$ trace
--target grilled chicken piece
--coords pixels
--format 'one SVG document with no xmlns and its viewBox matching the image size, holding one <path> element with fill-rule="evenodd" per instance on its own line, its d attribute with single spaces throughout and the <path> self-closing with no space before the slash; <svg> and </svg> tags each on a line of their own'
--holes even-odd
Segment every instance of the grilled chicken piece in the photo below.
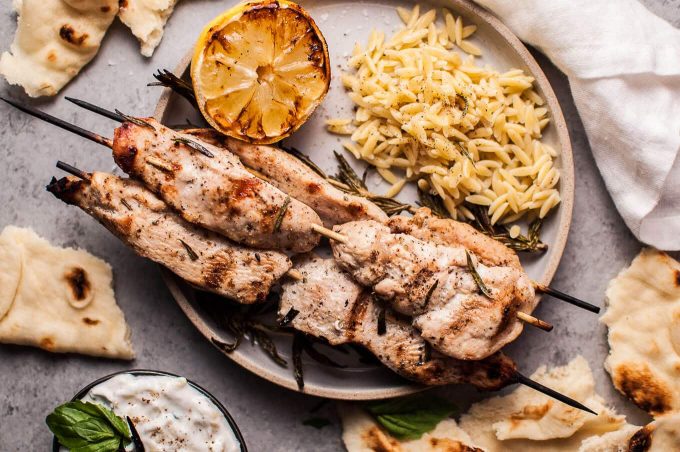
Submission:
<svg viewBox="0 0 680 452">
<path fill-rule="evenodd" d="M 377 334 L 381 305 L 364 289 L 352 280 L 350 276 L 342 271 L 334 260 L 307 255 L 298 262 L 296 268 L 304 275 L 304 280 L 284 283 L 278 315 L 283 316 L 292 309 L 299 311 L 290 324 L 293 328 L 316 337 L 325 339 L 332 345 L 354 343 L 363 346 L 373 353 L 385 365 L 399 375 L 422 384 L 433 385 L 468 383 L 485 390 L 496 390 L 512 382 L 516 367 L 510 359 L 499 353 L 480 361 L 461 361 L 440 354 L 434 351 L 428 354 L 428 345 L 418 332 L 405 320 L 388 308 L 385 314 L 385 334 Z"/>
<path fill-rule="evenodd" d="M 513 267 L 491 267 L 476 262 L 476 270 L 491 293 L 491 299 L 483 295 L 467 265 L 467 256 L 465 247 L 445 246 L 419 240 L 407 234 L 393 234 L 386 225 L 372 221 L 360 221 L 337 226 L 333 230 L 349 237 L 347 244 L 332 242 L 334 256 L 341 268 L 350 273 L 360 284 L 372 288 L 376 295 L 390 302 L 392 307 L 400 313 L 413 317 L 413 324 L 433 347 L 442 353 L 458 359 L 477 360 L 490 356 L 519 335 L 524 327 L 516 317 L 517 311 L 531 313 L 536 304 L 532 282 L 524 272 Z"/>
<path fill-rule="evenodd" d="M 199 228 L 185 221 L 139 182 L 104 173 L 94 172 L 89 182 L 73 177 L 67 177 L 59 180 L 53 179 L 46 189 L 68 204 L 76 205 L 96 219 L 137 253 L 166 267 L 183 279 L 200 288 L 247 304 L 264 300 L 270 291 L 272 285 L 290 269 L 291 263 L 285 254 L 274 251 L 252 250 L 233 243 L 221 236 Z"/>
<path fill-rule="evenodd" d="M 357 220 L 371 219 L 382 222 L 387 221 L 388 217 L 385 212 L 372 202 L 365 198 L 345 193 L 334 186 L 302 162 L 290 154 L 276 147 L 249 144 L 223 135 L 212 129 L 192 129 L 183 131 L 218 147 L 225 148 L 237 155 L 244 164 L 266 177 L 269 182 L 284 192 L 311 207 L 321 218 L 325 226 L 329 228 L 335 225 Z"/>
<path fill-rule="evenodd" d="M 515 252 L 498 241 L 478 231 L 473 227 L 465 223 L 449 219 L 443 219 L 433 215 L 429 208 L 419 208 L 413 217 L 397 216 L 391 217 L 388 224 L 392 232 L 409 234 L 421 240 L 443 245 L 462 246 L 476 255 L 480 262 L 488 266 L 507 266 L 522 270 L 518 256 Z"/>
<path fill-rule="evenodd" d="M 284 193 L 267 182 L 252 175 L 233 154 L 206 143 L 199 143 L 192 136 L 173 131 L 151 118 L 131 122 L 125 122 L 114 131 L 113 153 L 116 163 L 127 173 L 143 182 L 186 220 L 221 234 L 236 242 L 257 248 L 285 250 L 297 253 L 309 251 L 319 243 L 320 236 L 310 228 L 311 223 L 322 224 L 318 215 L 309 207 Z"/>
</svg>

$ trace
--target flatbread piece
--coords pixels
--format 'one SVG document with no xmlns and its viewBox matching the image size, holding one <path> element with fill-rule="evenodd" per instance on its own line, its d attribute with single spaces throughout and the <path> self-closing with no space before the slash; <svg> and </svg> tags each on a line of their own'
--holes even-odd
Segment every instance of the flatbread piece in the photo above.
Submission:
<svg viewBox="0 0 680 452">
<path fill-rule="evenodd" d="M 112 269 L 107 263 L 83 250 L 54 247 L 29 229 L 7 226 L 0 235 L 0 252 L 10 249 L 21 255 L 18 261 L 0 263 L 0 280 L 8 275 L 13 279 L 18 270 L 11 265 L 20 265 L 20 279 L 15 291 L 14 297 L 0 321 L 0 342 L 39 347 L 52 352 L 71 352 L 113 358 L 132 359 L 134 355 L 130 339 L 130 332 L 122 312 L 115 301 L 112 285 Z M 2 306 L 9 305 L 3 292 Z"/>
<path fill-rule="evenodd" d="M 125 25 L 129 27 L 134 36 L 140 41 L 140 53 L 147 57 L 151 57 L 156 47 L 159 45 L 164 33 L 164 28 L 167 21 L 173 12 L 177 0 L 121 0 L 120 5 L 119 18 Z"/>
</svg>

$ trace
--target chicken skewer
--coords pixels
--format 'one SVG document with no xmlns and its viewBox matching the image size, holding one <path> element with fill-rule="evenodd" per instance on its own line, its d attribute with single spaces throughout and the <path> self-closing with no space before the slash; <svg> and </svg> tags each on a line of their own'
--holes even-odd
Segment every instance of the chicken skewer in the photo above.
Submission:
<svg viewBox="0 0 680 452">
<path fill-rule="evenodd" d="M 236 242 L 257 248 L 286 250 L 297 253 L 309 251 L 318 244 L 320 236 L 310 228 L 314 224 L 321 225 L 321 220 L 311 208 L 250 173 L 234 155 L 206 143 L 199 143 L 191 136 L 173 131 L 151 118 L 144 119 L 130 118 L 116 129 L 113 140 L 97 135 L 33 108 L 3 98 L 4 101 L 29 114 L 111 148 L 116 162 L 123 171 L 140 180 L 186 220 L 221 234 Z"/>
<path fill-rule="evenodd" d="M 331 345 L 351 343 L 363 346 L 376 356 L 385 365 L 396 373 L 410 380 L 427 385 L 439 385 L 469 383 L 482 390 L 497 390 L 515 383 L 524 384 L 573 407 L 593 413 L 590 409 L 576 401 L 536 383 L 519 373 L 513 361 L 499 352 L 481 361 L 461 361 L 434 352 L 428 353 L 428 345 L 422 337 L 410 324 L 388 309 L 381 315 L 382 307 L 372 296 L 339 267 L 333 259 L 324 259 L 310 254 L 301 258 L 296 264 L 296 268 L 303 276 L 303 280 L 284 283 L 279 308 L 279 317 L 293 318 L 288 324 L 299 331 L 325 340 Z"/>
<path fill-rule="evenodd" d="M 138 254 L 148 258 L 168 268 L 183 279 L 203 290 L 210 291 L 245 304 L 263 301 L 269 293 L 273 284 L 289 271 L 292 264 L 285 254 L 275 251 L 249 249 L 231 242 L 220 235 L 204 230 L 185 221 L 149 190 L 137 181 L 99 172 L 87 173 L 60 161 L 57 166 L 75 175 L 59 179 L 53 179 L 46 189 L 66 203 L 77 206 L 96 219 Z"/>
<path fill-rule="evenodd" d="M 44 113 L 34 108 L 17 103 L 1 97 L 0 98 L 4 101 L 27 113 L 79 135 L 104 145 L 111 146 L 111 140 Z M 595 313 L 600 313 L 600 308 L 596 306 L 562 292 L 550 287 L 534 282 L 534 287 L 536 291 L 550 295 L 556 298 Z M 120 121 L 123 116 L 117 113 L 113 113 L 94 105 L 79 101 L 78 105 L 83 106 L 90 110 L 103 115 L 112 119 Z M 312 224 L 311 228 L 318 232 L 331 238 L 339 239 L 331 230 Z M 540 322 L 534 322 L 537 326 L 541 325 Z"/>
<path fill-rule="evenodd" d="M 529 313 L 535 308 L 537 301 L 531 282 L 523 271 L 507 266 L 488 266 L 475 262 L 466 248 L 439 245 L 421 240 L 407 234 L 393 233 L 387 225 L 369 220 L 348 223 L 334 227 L 334 232 L 346 238 L 344 243 L 332 241 L 333 254 L 340 267 L 349 272 L 357 282 L 372 289 L 377 296 L 389 302 L 394 310 L 413 318 L 413 324 L 430 344 L 440 352 L 458 359 L 479 360 L 491 355 L 516 338 L 523 331 L 522 323 L 516 320 L 518 312 Z"/>
</svg>

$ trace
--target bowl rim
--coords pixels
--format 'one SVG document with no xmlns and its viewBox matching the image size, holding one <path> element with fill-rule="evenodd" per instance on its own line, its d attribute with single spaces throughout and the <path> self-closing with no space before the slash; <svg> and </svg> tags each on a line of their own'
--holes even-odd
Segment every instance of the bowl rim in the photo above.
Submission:
<svg viewBox="0 0 680 452">
<path fill-rule="evenodd" d="M 560 170 L 560 193 L 561 201 L 558 209 L 555 213 L 558 217 L 554 242 L 550 244 L 551 252 L 539 282 L 544 285 L 549 285 L 555 275 L 565 249 L 571 224 L 574 201 L 574 183 L 575 178 L 572 148 L 567 125 L 557 97 L 545 74 L 531 53 L 515 34 L 497 17 L 485 9 L 467 0 L 446 0 L 451 8 L 455 11 L 484 23 L 493 28 L 498 35 L 517 55 L 535 79 L 535 83 L 543 95 L 551 115 L 551 123 L 554 128 L 559 146 Z M 269 381 L 286 388 L 298 391 L 297 387 L 292 378 L 283 378 L 236 352 L 228 353 L 216 347 L 210 338 L 220 338 L 220 333 L 214 330 L 203 320 L 187 298 L 181 287 L 185 283 L 165 268 L 161 267 L 164 280 L 173 297 L 185 314 L 203 336 L 224 354 L 240 366 Z M 412 394 L 429 388 L 409 382 L 401 386 L 392 386 L 388 388 L 363 391 L 359 393 L 344 389 L 327 388 L 306 382 L 304 393 L 312 395 L 342 400 L 370 400 L 387 398 Z M 153 117 L 162 123 L 174 94 L 170 88 L 164 88 L 155 107 Z M 173 70 L 174 74 L 181 77 L 189 67 L 194 49 L 190 49 Z"/>
<path fill-rule="evenodd" d="M 190 386 L 205 396 L 215 405 L 225 418 L 233 432 L 239 442 L 241 452 L 248 452 L 247 446 L 243 436 L 238 426 L 228 410 L 217 398 L 203 387 L 185 377 L 170 372 L 148 369 L 130 369 L 115 372 L 96 379 L 81 389 L 72 397 L 70 401 L 75 401 L 80 400 L 93 388 L 103 383 L 116 376 L 126 374 L 130 374 L 134 376 L 162 376 L 178 378 L 185 378 Z M 56 436 L 53 436 L 53 452 L 59 452 L 61 446 L 58 442 Z"/>
</svg>

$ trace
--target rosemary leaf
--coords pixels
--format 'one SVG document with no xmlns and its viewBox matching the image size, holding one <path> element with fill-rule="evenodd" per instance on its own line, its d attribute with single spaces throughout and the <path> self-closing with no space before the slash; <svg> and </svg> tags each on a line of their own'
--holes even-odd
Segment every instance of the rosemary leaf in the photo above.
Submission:
<svg viewBox="0 0 680 452">
<path fill-rule="evenodd" d="M 472 156 L 465 146 L 463 146 L 461 142 L 455 141 L 454 143 L 458 148 L 462 155 L 463 155 L 472 163 L 473 167 L 476 167 L 474 160 Z"/>
<path fill-rule="evenodd" d="M 277 215 L 276 219 L 275 219 L 273 231 L 275 232 L 279 232 L 286 213 L 288 207 L 291 201 L 291 200 L 290 196 L 287 196 Z"/>
<path fill-rule="evenodd" d="M 464 103 L 464 107 L 462 113 L 461 119 L 465 117 L 467 114 L 469 106 L 469 103 L 468 98 L 460 94 L 456 94 L 457 97 L 462 99 Z"/>
<path fill-rule="evenodd" d="M 250 332 L 251 337 L 253 337 L 259 346 L 265 353 L 269 355 L 272 360 L 277 364 L 282 367 L 287 367 L 287 361 L 280 356 L 273 341 L 270 336 L 263 331 L 262 330 L 253 328 Z"/>
<path fill-rule="evenodd" d="M 173 138 L 172 142 L 184 144 L 189 147 L 210 158 L 214 158 L 214 154 L 202 145 L 192 140 L 182 137 Z"/>
<path fill-rule="evenodd" d="M 427 307 L 430 301 L 431 297 L 433 293 L 436 289 L 438 285 L 439 281 L 440 280 L 435 280 L 434 284 L 431 286 L 426 295 L 426 297 L 424 303 L 424 307 Z"/>
<path fill-rule="evenodd" d="M 386 311 L 385 307 L 381 304 L 379 307 L 378 317 L 377 322 L 377 334 L 380 336 L 386 334 Z"/>
<path fill-rule="evenodd" d="M 133 210 L 131 206 L 125 199 L 121 199 L 121 204 L 123 204 L 127 209 L 131 211 Z"/>
<path fill-rule="evenodd" d="M 193 88 L 191 84 L 174 75 L 171 71 L 166 69 L 162 70 L 159 70 L 155 73 L 153 75 L 157 82 L 148 83 L 148 86 L 159 86 L 168 87 L 183 97 L 198 109 L 198 106 Z"/>
<path fill-rule="evenodd" d="M 243 336 L 240 336 L 235 338 L 234 342 L 230 344 L 220 340 L 214 337 L 211 338 L 211 342 L 221 350 L 226 351 L 224 352 L 230 353 L 237 349 L 242 342 Z"/>
<path fill-rule="evenodd" d="M 294 376 L 300 391 L 304 391 L 304 376 L 302 364 L 302 354 L 304 346 L 304 337 L 302 333 L 296 332 L 294 335 L 292 347 L 292 356 Z"/>
<path fill-rule="evenodd" d="M 115 111 L 118 115 L 122 116 L 125 120 L 126 121 L 142 127 L 151 128 L 149 129 L 155 130 L 155 127 L 149 123 L 141 119 L 127 115 L 116 109 Z"/>
<path fill-rule="evenodd" d="M 480 290 L 487 298 L 492 299 L 492 295 L 490 291 L 483 281 L 483 280 L 477 271 L 471 257 L 470 253 L 466 249 L 467 266 L 475 282 Z"/>
<path fill-rule="evenodd" d="M 328 177 L 325 172 L 312 161 L 308 156 L 297 149 L 293 147 L 288 147 L 280 146 L 281 149 L 290 154 L 305 164 L 320 176 L 327 180 Z"/>
<path fill-rule="evenodd" d="M 282 327 L 288 326 L 294 319 L 299 313 L 299 311 L 294 308 L 291 307 L 284 317 L 280 320 L 279 325 Z"/>
<path fill-rule="evenodd" d="M 183 246 L 187 252 L 187 253 L 192 261 L 196 261 L 199 257 L 195 252 L 186 242 L 181 239 L 179 239 L 180 242 Z"/>
</svg>

